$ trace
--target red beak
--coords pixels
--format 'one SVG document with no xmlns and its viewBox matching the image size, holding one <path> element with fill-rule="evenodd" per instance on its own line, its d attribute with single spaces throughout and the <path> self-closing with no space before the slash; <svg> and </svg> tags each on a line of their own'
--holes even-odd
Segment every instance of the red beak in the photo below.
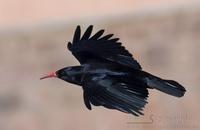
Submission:
<svg viewBox="0 0 200 130">
<path fill-rule="evenodd" d="M 47 75 L 41 78 L 40 79 L 40 80 L 48 78 L 57 77 L 56 73 L 54 72 L 52 72 Z"/>
</svg>

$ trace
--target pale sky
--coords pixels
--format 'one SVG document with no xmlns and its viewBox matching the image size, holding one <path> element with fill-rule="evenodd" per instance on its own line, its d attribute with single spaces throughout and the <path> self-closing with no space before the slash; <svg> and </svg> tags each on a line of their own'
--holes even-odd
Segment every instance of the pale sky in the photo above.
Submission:
<svg viewBox="0 0 200 130">
<path fill-rule="evenodd" d="M 42 23 L 46 23 L 50 22 L 74 20 L 87 18 L 92 17 L 116 16 L 122 14 L 128 14 L 147 9 L 154 8 L 160 8 L 169 7 L 175 5 L 179 5 L 187 3 L 191 3 L 199 0 L 161 0 L 0 0 L 0 28 L 10 28 L 18 26 L 25 26 L 38 25 Z"/>
</svg>

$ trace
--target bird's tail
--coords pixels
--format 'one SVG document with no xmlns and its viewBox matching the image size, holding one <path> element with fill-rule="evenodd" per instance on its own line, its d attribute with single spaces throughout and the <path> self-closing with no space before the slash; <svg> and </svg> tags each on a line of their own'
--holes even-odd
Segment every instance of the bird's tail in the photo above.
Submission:
<svg viewBox="0 0 200 130">
<path fill-rule="evenodd" d="M 186 89 L 181 85 L 177 82 L 172 80 L 167 80 L 159 78 L 155 76 L 150 75 L 150 76 L 145 78 L 147 84 L 150 88 L 154 88 L 165 93 L 176 97 L 180 97 L 184 96 Z"/>
</svg>

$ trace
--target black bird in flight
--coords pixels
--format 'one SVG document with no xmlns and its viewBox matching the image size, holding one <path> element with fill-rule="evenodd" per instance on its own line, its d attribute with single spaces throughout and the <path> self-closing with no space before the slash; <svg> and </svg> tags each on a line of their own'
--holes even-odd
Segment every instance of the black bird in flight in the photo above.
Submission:
<svg viewBox="0 0 200 130">
<path fill-rule="evenodd" d="M 148 89 L 156 89 L 170 95 L 177 97 L 182 97 L 186 91 L 184 87 L 177 82 L 172 80 L 168 80 L 160 78 L 142 70 L 140 65 L 125 48 L 121 44 L 121 42 L 119 42 L 119 38 L 111 38 L 114 34 L 110 34 L 102 36 L 105 30 L 100 30 L 92 36 L 91 35 L 93 27 L 91 24 L 86 30 L 81 38 L 81 31 L 80 26 L 77 26 L 74 34 L 73 41 L 68 43 L 68 48 L 75 57 L 80 63 L 81 65 L 76 66 L 72 66 L 61 69 L 55 72 L 50 73 L 46 76 L 41 78 L 41 79 L 53 77 L 56 77 L 63 80 L 77 85 L 82 86 L 84 102 L 87 108 L 90 110 L 92 109 L 91 104 L 95 106 L 103 106 L 110 109 L 115 109 L 123 112 L 132 114 L 136 116 L 143 115 L 142 111 L 144 107 L 147 102 L 148 94 Z"/>
</svg>

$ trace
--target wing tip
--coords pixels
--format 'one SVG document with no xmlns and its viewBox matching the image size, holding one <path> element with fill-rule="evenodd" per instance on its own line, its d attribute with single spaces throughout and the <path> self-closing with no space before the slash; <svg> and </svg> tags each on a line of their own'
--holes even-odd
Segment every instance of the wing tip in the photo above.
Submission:
<svg viewBox="0 0 200 130">
<path fill-rule="evenodd" d="M 76 31 L 77 31 L 81 30 L 81 26 L 79 25 L 78 24 L 75 30 Z"/>
<path fill-rule="evenodd" d="M 77 25 L 77 26 L 74 33 L 73 39 L 73 43 L 78 42 L 80 40 L 81 30 L 80 25 Z"/>
<path fill-rule="evenodd" d="M 93 25 L 89 25 L 89 27 L 87 27 L 87 28 L 81 39 L 82 40 L 88 40 L 90 37 L 93 29 Z"/>
<path fill-rule="evenodd" d="M 73 43 L 69 42 L 68 42 L 67 47 L 71 52 L 72 45 L 72 44 Z"/>
<path fill-rule="evenodd" d="M 93 28 L 93 27 L 92 23 L 91 26 L 90 24 L 88 28 Z"/>
</svg>

